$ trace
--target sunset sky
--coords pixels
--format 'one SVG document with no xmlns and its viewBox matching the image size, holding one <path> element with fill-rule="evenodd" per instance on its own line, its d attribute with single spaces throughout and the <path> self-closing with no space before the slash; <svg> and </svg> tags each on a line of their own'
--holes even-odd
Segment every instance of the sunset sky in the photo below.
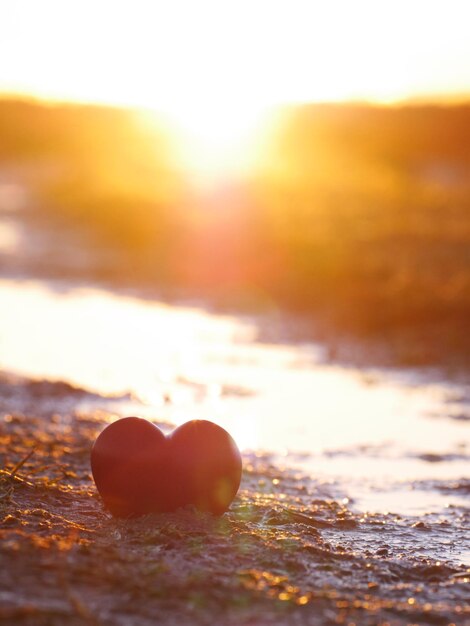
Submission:
<svg viewBox="0 0 470 626">
<path fill-rule="evenodd" d="M 0 94 L 30 94 L 45 98 L 144 106 L 165 114 L 184 130 L 203 136 L 234 136 L 247 131 L 267 107 L 282 103 L 360 99 L 387 102 L 411 98 L 457 97 L 470 94 L 470 2 L 466 0 L 321 0 L 225 0 L 172 0 L 168 2 L 131 0 L 0 0 Z"/>
<path fill-rule="evenodd" d="M 204 102 L 235 101 L 255 105 L 297 101 L 361 98 L 386 101 L 417 96 L 470 93 L 470 3 L 466 0 L 393 0 L 296 1 L 256 0 L 244 1 L 174 0 L 165 2 L 136 0 L 2 0 L 0 7 L 0 91 L 32 93 L 49 97 L 137 104 L 166 109 Z"/>
</svg>

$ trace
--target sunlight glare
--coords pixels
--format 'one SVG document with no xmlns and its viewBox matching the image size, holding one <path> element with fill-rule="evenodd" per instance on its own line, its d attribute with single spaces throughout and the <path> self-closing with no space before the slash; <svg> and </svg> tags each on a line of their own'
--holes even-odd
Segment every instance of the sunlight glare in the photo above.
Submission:
<svg viewBox="0 0 470 626">
<path fill-rule="evenodd" d="M 470 10 L 465 0 L 450 0 L 444 12 L 442 3 L 434 0 L 417 0 L 413 4 L 402 0 L 382 4 L 373 1 L 315 3 L 305 0 L 220 3 L 210 0 L 193 3 L 176 0 L 172 3 L 124 0 L 119 3 L 104 0 L 99 3 L 83 0 L 64 3 L 59 0 L 18 0 L 6 9 L 0 8 L 0 55 L 8 60 L 0 69 L 0 89 L 14 93 L 35 93 L 44 97 L 160 107 L 184 101 L 186 110 L 221 98 L 232 103 L 232 111 L 238 109 L 240 97 L 256 105 L 261 100 L 271 103 L 357 98 L 394 100 L 415 95 L 468 91 L 470 84 L 467 25 Z"/>
<path fill-rule="evenodd" d="M 19 94 L 32 94 L 48 99 L 101 103 L 150 109 L 165 115 L 177 133 L 182 164 L 202 182 L 229 173 L 243 172 L 250 167 L 256 152 L 253 143 L 259 134 L 259 122 L 267 107 L 314 101 L 363 100 L 394 102 L 404 98 L 467 92 L 470 88 L 470 64 L 468 60 L 468 4 L 463 0 L 448 0 L 446 11 L 438 0 L 422 0 L 379 3 L 372 1 L 316 3 L 305 0 L 220 3 L 212 0 L 193 3 L 177 0 L 171 3 L 142 0 L 111 2 L 43 0 L 18 0 L 0 11 L 0 57 L 9 60 L 0 67 L 0 91 Z"/>
<path fill-rule="evenodd" d="M 270 117 L 268 108 L 238 101 L 214 102 L 207 98 L 184 105 L 176 103 L 165 113 L 156 112 L 156 119 L 164 119 L 174 138 L 178 160 L 196 184 L 206 186 L 227 175 L 234 176 L 249 171 L 256 159 L 263 136 L 266 131 Z"/>
</svg>

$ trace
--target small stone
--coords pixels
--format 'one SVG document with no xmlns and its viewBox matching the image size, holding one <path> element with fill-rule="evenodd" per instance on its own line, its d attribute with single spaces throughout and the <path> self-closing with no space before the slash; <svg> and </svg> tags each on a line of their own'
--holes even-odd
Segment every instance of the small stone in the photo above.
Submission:
<svg viewBox="0 0 470 626">
<path fill-rule="evenodd" d="M 416 523 L 412 524 L 412 528 L 422 529 L 426 529 L 428 528 L 424 522 L 420 521 L 418 522 L 414 522 Z"/>
</svg>

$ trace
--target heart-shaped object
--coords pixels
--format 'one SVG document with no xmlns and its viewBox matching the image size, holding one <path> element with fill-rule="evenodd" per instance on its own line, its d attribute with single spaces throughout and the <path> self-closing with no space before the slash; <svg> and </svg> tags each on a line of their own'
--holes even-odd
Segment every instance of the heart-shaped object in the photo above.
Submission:
<svg viewBox="0 0 470 626">
<path fill-rule="evenodd" d="M 91 451 L 91 469 L 98 490 L 106 506 L 115 517 L 134 517 L 153 512 L 167 512 L 191 504 L 200 510 L 220 515 L 228 509 L 239 488 L 242 468 L 241 455 L 232 437 L 221 427 L 207 420 L 195 420 L 185 423 L 167 436 L 155 425 L 145 419 L 127 416 L 106 427 L 98 437 Z"/>
</svg>

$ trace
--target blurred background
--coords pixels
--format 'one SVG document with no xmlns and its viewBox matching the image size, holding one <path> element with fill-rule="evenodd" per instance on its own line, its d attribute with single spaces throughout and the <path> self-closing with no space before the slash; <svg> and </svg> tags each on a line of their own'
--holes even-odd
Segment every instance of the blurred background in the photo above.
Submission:
<svg viewBox="0 0 470 626">
<path fill-rule="evenodd" d="M 457 368 L 470 362 L 470 51 L 467 28 L 470 9 L 464 0 L 413 2 L 229 2 L 87 2 L 4 0 L 0 7 L 0 250 L 3 276 L 48 278 L 132 290 L 169 301 L 197 301 L 224 311 L 297 316 L 283 325 L 290 338 L 321 339 L 335 356 L 343 341 L 362 341 L 394 363 L 417 365 L 442 364 Z"/>
</svg>

